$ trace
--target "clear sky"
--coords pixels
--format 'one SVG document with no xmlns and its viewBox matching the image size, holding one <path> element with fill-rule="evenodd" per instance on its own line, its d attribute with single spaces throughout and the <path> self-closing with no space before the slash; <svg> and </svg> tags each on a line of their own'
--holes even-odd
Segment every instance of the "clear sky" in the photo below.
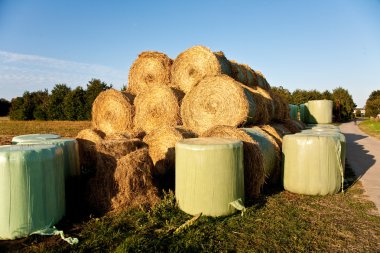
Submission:
<svg viewBox="0 0 380 253">
<path fill-rule="evenodd" d="M 147 50 L 162 51 L 173 59 L 181 52 L 194 45 L 204 45 L 215 51 L 223 50 L 227 57 L 249 65 L 254 69 L 262 71 L 271 85 L 284 87 L 292 91 L 298 88 L 306 89 L 331 90 L 339 86 L 348 89 L 359 107 L 363 106 L 371 91 L 380 88 L 380 0 L 281 0 L 241 1 L 237 0 L 203 1 L 142 1 L 46 0 L 0 0 L 0 96 L 9 99 L 16 96 L 21 96 L 25 90 L 34 91 L 46 88 L 50 90 L 58 83 L 64 83 L 73 88 L 79 85 L 85 87 L 88 81 L 94 78 L 98 78 L 118 88 L 126 86 L 129 68 L 140 52 Z"/>
</svg>

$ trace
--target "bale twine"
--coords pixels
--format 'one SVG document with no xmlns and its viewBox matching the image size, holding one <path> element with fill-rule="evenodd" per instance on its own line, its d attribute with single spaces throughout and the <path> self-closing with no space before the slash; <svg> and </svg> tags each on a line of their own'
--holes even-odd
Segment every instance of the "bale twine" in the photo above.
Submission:
<svg viewBox="0 0 380 253">
<path fill-rule="evenodd" d="M 266 122 L 268 117 L 265 105 L 263 102 L 263 98 L 260 94 L 250 92 L 247 88 L 227 75 L 218 75 L 220 76 L 206 77 L 201 81 L 184 97 L 181 108 L 181 115 L 184 126 L 199 134 L 217 125 L 227 125 L 236 127 L 247 123 Z"/>
<path fill-rule="evenodd" d="M 134 124 L 135 128 L 141 129 L 147 133 L 148 133 L 157 128 L 167 126 L 175 126 L 181 124 L 180 113 L 180 103 L 182 99 L 184 94 L 182 92 L 176 91 L 167 86 L 161 85 L 156 85 L 151 87 L 149 92 L 141 93 L 136 96 L 134 103 L 135 107 L 135 111 Z"/>
<path fill-rule="evenodd" d="M 110 89 L 105 91 L 101 92 L 95 100 L 92 107 L 92 124 L 94 128 L 98 129 L 107 134 L 118 133 L 127 133 L 133 130 L 133 125 L 134 108 L 133 103 L 133 96 L 129 94 L 124 92 L 120 92 L 113 89 Z"/>
<path fill-rule="evenodd" d="M 174 178 L 175 156 L 175 144 L 180 140 L 188 138 L 192 138 L 196 137 L 196 134 L 182 127 L 162 127 L 152 131 L 144 137 L 143 141 L 148 145 L 149 149 L 149 154 L 152 159 L 154 165 L 153 174 L 154 177 L 157 178 L 160 188 L 174 188 Z"/>
<path fill-rule="evenodd" d="M 105 137 L 104 133 L 98 130 L 92 129 L 84 129 L 77 134 L 76 139 L 78 143 L 78 147 L 80 162 L 81 175 L 89 175 L 95 171 L 96 161 L 96 145 L 101 142 L 102 142 Z"/>
<path fill-rule="evenodd" d="M 232 77 L 237 81 L 245 85 L 249 86 L 248 83 L 248 76 L 247 70 L 244 66 L 240 64 L 235 61 L 231 60 L 230 63 L 231 63 Z"/>
<path fill-rule="evenodd" d="M 152 175 L 153 163 L 148 153 L 148 149 L 144 148 L 132 152 L 124 156 L 117 160 L 117 163 L 113 178 L 115 182 L 116 190 L 116 195 L 111 199 L 113 211 L 126 210 L 135 207 L 151 207 L 159 202 L 158 191 L 154 184 Z"/>
<path fill-rule="evenodd" d="M 173 61 L 165 54 L 159 52 L 151 51 L 147 51 L 141 53 L 132 65 L 129 72 L 128 81 L 128 92 L 134 95 L 137 95 L 141 93 L 148 92 L 152 86 L 157 85 L 169 85 L 171 78 L 171 66 Z"/>
<path fill-rule="evenodd" d="M 216 75 L 223 74 L 231 75 L 231 67 L 230 63 L 226 58 L 222 52 L 213 53 L 209 48 L 202 46 L 195 46 L 186 50 L 177 56 L 173 63 L 172 68 L 172 82 L 173 86 L 178 88 L 187 94 L 192 88 L 195 85 L 206 76 L 212 76 Z"/>
<path fill-rule="evenodd" d="M 262 188 L 265 182 L 265 175 L 264 168 L 263 157 L 262 153 L 258 144 L 251 136 L 247 134 L 244 130 L 229 126 L 216 126 L 206 131 L 208 132 L 203 133 L 202 137 L 211 137 L 234 138 L 238 139 L 243 142 L 244 172 L 244 176 L 245 194 L 247 198 L 255 198 L 259 196 Z"/>
</svg>

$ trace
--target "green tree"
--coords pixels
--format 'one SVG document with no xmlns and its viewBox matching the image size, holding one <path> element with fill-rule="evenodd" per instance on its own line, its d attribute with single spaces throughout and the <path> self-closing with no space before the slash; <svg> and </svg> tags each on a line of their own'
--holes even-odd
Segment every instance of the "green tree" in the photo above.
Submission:
<svg viewBox="0 0 380 253">
<path fill-rule="evenodd" d="M 99 94 L 101 92 L 110 88 L 112 88 L 112 85 L 108 85 L 104 82 L 98 79 L 92 79 L 87 85 L 86 96 L 85 113 L 86 119 L 91 119 L 91 115 L 92 105 L 94 101 Z"/>
<path fill-rule="evenodd" d="M 86 119 L 85 111 L 86 97 L 86 93 L 83 89 L 83 88 L 79 86 L 73 90 L 69 93 L 68 93 L 64 99 L 63 106 L 64 104 L 64 113 L 66 117 L 67 120 L 82 120 Z"/>
<path fill-rule="evenodd" d="M 41 91 L 33 92 L 32 94 L 32 98 L 34 103 L 33 118 L 33 119 L 40 120 L 47 120 L 48 118 L 49 95 L 49 94 L 47 89 L 43 90 L 45 91 Z"/>
<path fill-rule="evenodd" d="M 322 99 L 331 100 L 333 100 L 333 97 L 331 92 L 327 90 L 326 90 L 322 92 Z"/>
<path fill-rule="evenodd" d="M 9 113 L 11 105 L 11 103 L 7 100 L 3 98 L 0 98 L 0 116 L 7 116 Z"/>
<path fill-rule="evenodd" d="M 71 90 L 66 84 L 56 84 L 52 91 L 49 99 L 48 108 L 48 119 L 51 120 L 63 120 L 65 119 L 64 108 L 63 102 L 67 94 L 69 94 Z"/>
<path fill-rule="evenodd" d="M 11 100 L 11 108 L 9 114 L 10 119 L 15 120 L 25 120 L 24 113 L 24 109 L 23 104 L 24 106 L 24 101 L 23 97 L 16 97 Z"/>
<path fill-rule="evenodd" d="M 353 118 L 353 112 L 356 105 L 353 101 L 352 97 L 348 91 L 348 90 L 341 87 L 337 87 L 339 88 L 334 89 L 332 95 L 334 104 L 333 111 L 335 119 L 335 121 L 341 122 L 348 121 Z"/>
<path fill-rule="evenodd" d="M 369 116 L 376 117 L 380 112 L 380 90 L 376 90 L 372 92 L 366 102 L 365 108 L 366 110 L 366 116 L 371 117 Z"/>
<path fill-rule="evenodd" d="M 281 86 L 277 87 L 276 86 L 272 86 L 271 89 L 271 91 L 285 98 L 288 103 L 291 103 L 291 94 L 289 90 Z"/>
</svg>

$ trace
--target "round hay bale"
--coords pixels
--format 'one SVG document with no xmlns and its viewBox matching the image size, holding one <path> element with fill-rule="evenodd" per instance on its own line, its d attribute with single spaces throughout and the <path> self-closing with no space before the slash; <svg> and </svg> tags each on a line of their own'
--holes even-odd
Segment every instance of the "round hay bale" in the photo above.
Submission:
<svg viewBox="0 0 380 253">
<path fill-rule="evenodd" d="M 276 142 L 278 147 L 281 149 L 282 145 L 282 142 L 284 134 L 280 131 L 276 130 L 273 126 L 269 125 L 260 125 L 259 127 L 273 138 Z"/>
<path fill-rule="evenodd" d="M 248 83 L 248 76 L 247 69 L 242 65 L 236 62 L 231 60 L 230 63 L 231 63 L 232 77 L 237 81 L 245 85 L 249 86 Z"/>
<path fill-rule="evenodd" d="M 159 52 L 151 51 L 147 51 L 141 53 L 132 65 L 129 72 L 128 81 L 128 92 L 134 95 L 137 95 L 141 93 L 149 92 L 150 88 L 155 85 L 169 85 L 171 81 L 171 66 L 173 61 L 165 54 Z"/>
<path fill-rule="evenodd" d="M 293 134 L 301 132 L 302 129 L 303 131 L 302 125 L 295 120 L 294 120 L 289 119 L 285 120 L 281 123 Z"/>
<path fill-rule="evenodd" d="M 282 121 L 290 118 L 290 113 L 288 103 L 286 99 L 282 96 L 273 92 L 269 91 L 269 93 L 272 98 L 274 105 L 275 110 L 273 119 L 277 121 Z"/>
<path fill-rule="evenodd" d="M 157 128 L 167 126 L 175 126 L 181 124 L 180 113 L 180 103 L 184 94 L 179 92 L 174 92 L 170 87 L 162 85 L 156 85 L 151 87 L 149 92 L 141 93 L 136 96 L 134 103 L 135 107 L 135 111 L 134 124 L 135 128 L 141 129 L 147 133 L 148 133 Z"/>
<path fill-rule="evenodd" d="M 250 65 L 242 64 L 241 67 L 245 68 L 247 75 L 247 83 L 246 85 L 255 89 L 258 85 L 257 78 L 255 72 L 248 66 Z"/>
<path fill-rule="evenodd" d="M 77 134 L 76 139 L 78 143 L 78 147 L 80 163 L 80 169 L 82 175 L 87 175 L 91 174 L 95 171 L 96 163 L 96 144 L 102 142 L 105 137 L 104 133 L 98 130 L 92 129 L 84 129 Z"/>
<path fill-rule="evenodd" d="M 101 92 L 95 100 L 92 106 L 92 124 L 94 128 L 98 129 L 107 134 L 118 133 L 127 133 L 133 130 L 133 125 L 134 108 L 133 103 L 133 96 L 127 93 L 118 91 L 113 89 L 111 89 Z"/>
<path fill-rule="evenodd" d="M 153 176 L 157 178 L 159 182 L 160 188 L 170 188 L 174 187 L 174 178 L 175 156 L 175 144 L 180 140 L 188 138 L 192 138 L 197 137 L 194 133 L 184 128 L 180 127 L 162 127 L 152 131 L 144 137 L 143 141 L 148 145 L 149 149 L 149 154 L 152 159 L 154 165 Z"/>
<path fill-rule="evenodd" d="M 282 124 L 280 123 L 271 123 L 271 125 L 270 126 L 274 128 L 278 134 L 282 137 L 286 136 L 284 135 L 292 134 L 291 131 Z"/>
<path fill-rule="evenodd" d="M 201 81 L 184 97 L 181 108 L 181 115 L 184 126 L 199 134 L 217 125 L 227 125 L 236 127 L 246 123 L 267 122 L 268 116 L 265 105 L 263 102 L 263 98 L 260 94 L 251 92 L 244 86 L 227 75 L 218 75 L 220 76 L 206 77 Z"/>
<path fill-rule="evenodd" d="M 202 79 L 207 76 L 212 76 L 216 75 L 223 74 L 231 75 L 231 67 L 230 63 L 226 58 L 222 52 L 213 53 L 209 48 L 202 46 L 195 46 L 186 50 L 177 56 L 173 63 L 171 72 L 172 76 L 172 82 L 173 86 L 178 88 L 184 92 L 187 93 Z"/>
<path fill-rule="evenodd" d="M 114 158 L 118 159 L 132 152 L 147 146 L 146 145 L 146 144 L 139 139 L 120 138 L 122 139 L 107 139 L 102 141 L 96 145 L 96 149 L 98 153 L 98 154 L 103 155 L 103 154 L 111 156 Z"/>
<path fill-rule="evenodd" d="M 231 138 L 240 139 L 243 143 L 244 172 L 245 194 L 247 198 L 255 198 L 259 196 L 262 188 L 265 182 L 265 176 L 264 167 L 263 156 L 258 143 L 248 134 L 244 130 L 229 126 L 216 126 L 206 131 L 208 132 L 203 133 L 202 137 L 212 137 Z"/>
<path fill-rule="evenodd" d="M 270 86 L 265 77 L 262 73 L 263 72 L 261 72 L 257 70 L 253 71 L 256 73 L 257 78 L 258 86 L 266 90 L 270 90 Z"/>
<path fill-rule="evenodd" d="M 116 168 L 113 177 L 116 188 L 116 195 L 111 200 L 113 211 L 125 210 L 136 207 L 151 207 L 159 202 L 158 191 L 155 185 L 154 187 L 152 174 L 153 164 L 151 159 L 148 153 L 148 149 L 144 148 L 145 149 L 139 149 L 128 154 L 129 155 L 124 156 L 117 160 Z"/>
</svg>

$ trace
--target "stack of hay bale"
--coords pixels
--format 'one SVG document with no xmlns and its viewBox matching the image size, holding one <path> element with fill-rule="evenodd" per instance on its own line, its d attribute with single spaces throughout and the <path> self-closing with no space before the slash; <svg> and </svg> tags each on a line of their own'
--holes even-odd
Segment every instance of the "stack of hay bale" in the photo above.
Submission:
<svg viewBox="0 0 380 253">
<path fill-rule="evenodd" d="M 128 90 L 121 92 L 111 89 L 101 93 L 93 103 L 92 114 L 93 129 L 86 129 L 77 136 L 80 146 L 82 170 L 93 175 L 90 180 L 89 188 L 90 200 L 102 210 L 107 210 L 132 206 L 132 200 L 137 198 L 135 193 L 120 189 L 138 187 L 140 195 L 150 194 L 151 198 L 140 204 L 150 204 L 156 202 L 157 192 L 156 185 L 160 188 L 174 188 L 174 152 L 175 143 L 185 138 L 200 137 L 236 137 L 244 142 L 246 197 L 258 197 L 265 181 L 270 182 L 279 175 L 280 153 L 283 135 L 300 131 L 305 127 L 291 118 L 287 101 L 271 91 L 269 83 L 261 72 L 252 70 L 249 66 L 228 60 L 222 52 L 213 52 L 204 46 L 194 46 L 178 55 L 174 61 L 164 54 L 157 52 L 142 52 L 131 66 L 128 81 Z M 138 166 L 143 167 L 144 180 L 134 181 L 127 175 L 137 169 L 136 164 L 126 164 L 132 160 L 139 160 Z M 118 173 L 125 174 L 129 179 L 116 178 Z M 125 201 L 115 201 L 121 198 Z"/>
</svg>

